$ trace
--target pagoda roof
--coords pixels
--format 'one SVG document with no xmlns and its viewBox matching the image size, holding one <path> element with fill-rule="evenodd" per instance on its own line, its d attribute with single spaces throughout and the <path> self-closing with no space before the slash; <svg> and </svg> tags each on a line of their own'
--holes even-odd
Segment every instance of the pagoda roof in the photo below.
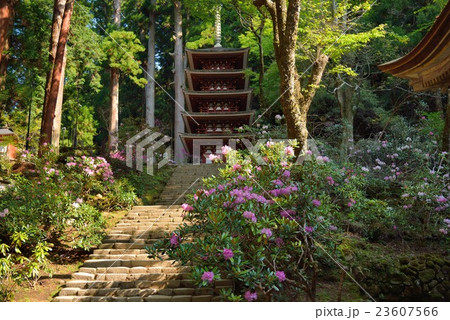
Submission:
<svg viewBox="0 0 450 320">
<path fill-rule="evenodd" d="M 419 44 L 408 54 L 398 59 L 379 65 L 378 68 L 382 71 L 398 77 L 410 80 L 410 83 L 415 91 L 420 91 L 436 89 L 446 90 L 450 85 L 450 1 L 446 6 L 436 20 L 434 24 Z"/>
<path fill-rule="evenodd" d="M 217 80 L 224 81 L 227 79 L 233 79 L 239 81 L 239 88 L 235 89 L 220 91 L 222 90 L 212 90 L 207 92 L 215 91 L 220 92 L 243 90 L 247 90 L 249 85 L 249 78 L 245 74 L 245 70 L 229 70 L 225 71 L 209 70 L 198 70 L 186 69 L 185 72 L 186 72 L 189 88 L 191 90 L 198 91 L 202 91 L 199 87 L 197 82 L 201 79 L 206 80 Z"/>
<path fill-rule="evenodd" d="M 249 124 L 252 122 L 254 115 L 255 111 L 246 111 L 244 112 L 233 112 L 211 113 L 206 113 L 200 112 L 190 113 L 182 112 L 182 116 L 186 127 L 189 133 L 192 133 L 192 127 L 196 121 L 207 120 L 216 120 L 220 121 L 223 120 L 229 120 L 233 121 L 239 120 L 243 120 Z"/>
<path fill-rule="evenodd" d="M 225 53 L 248 53 L 250 49 L 249 47 L 245 48 L 230 48 L 218 47 L 214 47 L 212 48 L 192 49 L 186 49 L 186 52 L 199 53 L 218 53 L 216 52 Z"/>
<path fill-rule="evenodd" d="M 194 105 L 196 100 L 213 99 L 213 100 L 230 99 L 242 99 L 245 106 L 240 110 L 249 110 L 252 96 L 252 89 L 244 90 L 222 91 L 194 91 L 186 89 L 184 91 L 186 106 L 189 111 L 194 111 Z"/>
<path fill-rule="evenodd" d="M 183 143 L 184 148 L 191 154 L 193 153 L 193 140 L 218 140 L 227 141 L 231 140 L 236 139 L 236 140 L 244 138 L 254 138 L 254 134 L 250 133 L 239 133 L 235 134 L 217 135 L 191 134 L 193 133 L 179 133 L 179 137 L 180 137 Z"/>
<path fill-rule="evenodd" d="M 216 48 L 212 48 L 192 50 L 193 49 L 186 49 L 186 54 L 188 59 L 189 65 L 192 69 L 202 69 L 199 60 L 204 59 L 209 59 L 213 58 L 222 59 L 226 59 L 239 58 L 239 63 L 235 64 L 238 66 L 237 69 L 246 69 L 248 65 L 249 48 L 226 48 L 218 47 Z"/>
</svg>

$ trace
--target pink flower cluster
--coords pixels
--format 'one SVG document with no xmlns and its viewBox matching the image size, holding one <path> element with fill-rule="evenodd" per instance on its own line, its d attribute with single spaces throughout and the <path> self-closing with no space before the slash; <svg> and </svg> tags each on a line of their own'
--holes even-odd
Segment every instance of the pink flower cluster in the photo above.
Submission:
<svg viewBox="0 0 450 320">
<path fill-rule="evenodd" d="M 277 197 L 284 195 L 288 195 L 294 192 L 298 191 L 298 190 L 297 186 L 293 185 L 283 188 L 270 190 L 269 192 L 272 196 Z"/>
<path fill-rule="evenodd" d="M 214 273 L 211 271 L 206 271 L 208 272 L 204 272 L 201 278 L 201 280 L 206 281 L 209 283 L 212 283 L 214 279 Z"/>
<path fill-rule="evenodd" d="M 263 228 L 261 231 L 261 235 L 262 234 L 266 235 L 267 238 L 270 238 L 272 236 L 272 232 L 271 229 L 267 228 Z"/>
<path fill-rule="evenodd" d="M 255 223 L 257 222 L 257 219 L 254 213 L 250 211 L 244 211 L 243 216 L 245 218 L 250 220 Z"/>
<path fill-rule="evenodd" d="M 7 208 L 2 211 L 4 212 L 0 212 L 0 217 L 4 217 L 9 213 L 9 209 Z"/>
<path fill-rule="evenodd" d="M 257 294 L 256 292 L 252 292 L 249 290 L 245 292 L 244 297 L 247 301 L 251 302 L 257 300 Z"/>
<path fill-rule="evenodd" d="M 240 188 L 231 190 L 229 194 L 230 194 L 230 197 L 234 198 L 234 204 L 236 204 L 245 203 L 246 201 L 255 200 L 258 202 L 263 203 L 267 203 L 267 199 L 263 196 L 252 192 L 253 188 L 248 186 L 243 187 L 245 188 Z"/>
<path fill-rule="evenodd" d="M 225 260 L 229 260 L 229 259 L 233 258 L 234 254 L 232 250 L 233 249 L 224 248 L 223 251 L 223 256 Z"/>
<path fill-rule="evenodd" d="M 184 211 L 189 212 L 194 210 L 194 208 L 190 205 L 186 203 L 183 203 L 181 206 L 183 210 Z"/>
</svg>

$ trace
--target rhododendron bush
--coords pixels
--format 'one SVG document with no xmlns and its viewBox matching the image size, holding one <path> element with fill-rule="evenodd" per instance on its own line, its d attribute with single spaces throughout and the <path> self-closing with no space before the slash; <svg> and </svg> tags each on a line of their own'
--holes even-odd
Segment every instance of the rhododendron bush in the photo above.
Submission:
<svg viewBox="0 0 450 320">
<path fill-rule="evenodd" d="M 55 246 L 87 250 L 100 243 L 104 235 L 105 223 L 100 210 L 112 208 L 125 208 L 133 204 L 135 196 L 130 188 L 120 183 L 114 183 L 113 173 L 108 162 L 104 158 L 85 156 L 67 159 L 64 163 L 58 163 L 56 155 L 50 152 L 39 158 L 26 151 L 21 157 L 32 168 L 23 173 L 10 176 L 13 185 L 0 192 L 0 293 L 0 300 L 11 300 L 12 285 L 19 282 L 37 278 L 41 270 L 47 267 L 49 250 Z"/>
<path fill-rule="evenodd" d="M 319 260 L 330 260 L 330 253 L 334 255 L 335 238 L 352 216 L 356 221 L 371 204 L 360 189 L 364 182 L 363 172 L 357 172 L 348 168 L 340 168 L 326 157 L 315 158 L 311 156 L 301 165 L 296 165 L 293 146 L 269 142 L 260 148 L 259 153 L 251 155 L 224 147 L 222 151 L 225 155 L 227 164 L 218 177 L 212 177 L 204 181 L 205 188 L 196 192 L 183 206 L 185 223 L 165 240 L 157 243 L 149 249 L 150 256 L 155 257 L 164 254 L 187 265 L 193 264 L 193 277 L 200 285 L 209 286 L 219 279 L 233 279 L 234 287 L 231 291 L 221 290 L 225 299 L 255 301 L 253 300 L 292 301 L 305 294 L 311 300 L 315 300 L 316 282 L 320 268 Z M 381 201 L 376 204 L 385 209 L 387 204 Z"/>
</svg>

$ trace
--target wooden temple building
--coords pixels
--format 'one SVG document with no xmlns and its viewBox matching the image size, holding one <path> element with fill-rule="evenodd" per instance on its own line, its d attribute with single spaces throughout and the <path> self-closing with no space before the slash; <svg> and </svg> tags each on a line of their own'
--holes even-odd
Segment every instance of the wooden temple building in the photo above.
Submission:
<svg viewBox="0 0 450 320">
<path fill-rule="evenodd" d="M 249 87 L 249 80 L 245 73 L 248 59 L 249 49 L 238 49 L 222 48 L 220 44 L 220 32 L 216 37 L 216 46 L 210 49 L 186 50 L 186 57 L 188 61 L 188 67 L 185 71 L 188 86 L 184 89 L 186 111 L 182 113 L 186 129 L 186 133 L 179 133 L 185 149 L 188 153 L 195 156 L 199 151 L 201 156 L 200 163 L 210 163 L 208 156 L 212 154 L 221 154 L 221 145 L 229 145 L 236 148 L 235 141 L 244 136 L 238 132 L 238 128 L 244 125 L 251 125 L 255 112 L 250 110 L 252 91 Z M 201 150 L 194 150 L 196 146 Z"/>
<path fill-rule="evenodd" d="M 383 64 L 378 66 L 381 71 L 409 80 L 411 85 L 415 91 L 436 91 L 449 92 L 450 86 L 450 1 L 449 1 L 431 28 L 419 44 L 409 53 L 403 57 Z M 442 148 L 446 151 L 450 151 L 450 94 L 447 106 L 446 116 Z"/>
</svg>

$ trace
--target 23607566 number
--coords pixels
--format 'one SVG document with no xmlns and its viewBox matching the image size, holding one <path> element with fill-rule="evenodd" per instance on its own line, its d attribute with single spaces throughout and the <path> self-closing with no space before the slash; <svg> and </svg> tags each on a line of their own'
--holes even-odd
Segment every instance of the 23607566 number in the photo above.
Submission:
<svg viewBox="0 0 450 320">
<path fill-rule="evenodd" d="M 438 315 L 438 307 L 376 307 L 377 311 L 376 316 L 382 317 L 393 316 L 393 317 L 400 316 L 418 316 L 416 317 L 425 316 L 434 316 L 434 317 Z"/>
</svg>

